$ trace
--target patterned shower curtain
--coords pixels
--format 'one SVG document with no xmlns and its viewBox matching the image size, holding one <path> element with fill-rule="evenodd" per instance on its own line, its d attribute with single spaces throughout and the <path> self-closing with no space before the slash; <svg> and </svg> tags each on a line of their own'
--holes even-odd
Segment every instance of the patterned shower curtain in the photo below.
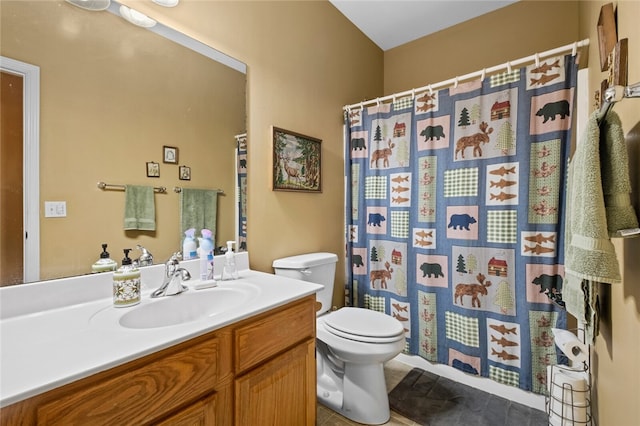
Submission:
<svg viewBox="0 0 640 426">
<path fill-rule="evenodd" d="M 346 207 L 347 239 L 347 304 L 382 311 L 402 322 L 406 333 L 406 352 L 477 375 L 538 393 L 544 393 L 547 365 L 567 362 L 563 355 L 556 351 L 551 328 L 566 328 L 566 317 L 562 302 L 565 184 L 571 134 L 577 67 L 573 55 L 542 60 L 537 64 L 437 91 L 430 91 L 364 108 L 356 108 L 345 112 L 345 154 L 347 186 Z"/>
<path fill-rule="evenodd" d="M 247 212 L 246 208 L 247 190 L 247 134 L 235 135 L 237 150 L 236 154 L 237 162 L 237 184 L 238 222 L 237 226 L 238 232 L 238 243 L 237 251 L 247 251 Z"/>
</svg>

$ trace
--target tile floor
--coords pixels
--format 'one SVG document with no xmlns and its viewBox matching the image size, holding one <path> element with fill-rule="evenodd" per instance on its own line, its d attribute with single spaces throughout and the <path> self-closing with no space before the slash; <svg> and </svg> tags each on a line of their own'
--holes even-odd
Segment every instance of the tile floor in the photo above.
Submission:
<svg viewBox="0 0 640 426">
<path fill-rule="evenodd" d="M 316 426 L 344 426 L 361 425 L 340 415 L 318 403 Z M 413 367 L 393 359 L 385 364 L 385 377 L 388 391 L 391 391 Z M 390 420 L 384 425 L 393 426 L 418 426 L 416 423 L 392 411 Z"/>
</svg>

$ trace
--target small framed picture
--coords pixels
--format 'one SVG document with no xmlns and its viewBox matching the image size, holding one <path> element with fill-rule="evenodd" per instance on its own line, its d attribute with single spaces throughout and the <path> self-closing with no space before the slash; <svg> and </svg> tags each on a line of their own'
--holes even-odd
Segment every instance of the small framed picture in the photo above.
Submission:
<svg viewBox="0 0 640 426">
<path fill-rule="evenodd" d="M 182 180 L 191 180 L 191 168 L 187 166 L 180 166 L 179 169 L 179 179 Z"/>
<path fill-rule="evenodd" d="M 147 161 L 146 166 L 147 177 L 160 177 L 160 172 L 159 163 L 153 162 L 148 162 Z"/>
<path fill-rule="evenodd" d="M 167 146 L 163 146 L 163 162 L 165 163 L 178 164 L 178 148 L 176 147 Z"/>
</svg>

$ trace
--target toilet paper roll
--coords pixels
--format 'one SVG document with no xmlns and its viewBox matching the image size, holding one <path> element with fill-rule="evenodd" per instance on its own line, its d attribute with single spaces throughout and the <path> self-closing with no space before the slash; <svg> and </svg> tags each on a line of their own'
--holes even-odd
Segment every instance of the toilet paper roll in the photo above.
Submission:
<svg viewBox="0 0 640 426">
<path fill-rule="evenodd" d="M 552 328 L 552 332 L 554 336 L 554 340 L 556 345 L 568 358 L 573 363 L 581 363 L 587 361 L 589 353 L 587 345 L 580 341 L 575 334 L 567 330 Z"/>
<path fill-rule="evenodd" d="M 565 404 L 571 407 L 584 407 L 590 404 L 588 381 L 588 377 L 585 371 L 568 370 L 562 367 L 556 366 L 547 366 L 547 392 L 550 397 L 552 406 Z"/>
</svg>

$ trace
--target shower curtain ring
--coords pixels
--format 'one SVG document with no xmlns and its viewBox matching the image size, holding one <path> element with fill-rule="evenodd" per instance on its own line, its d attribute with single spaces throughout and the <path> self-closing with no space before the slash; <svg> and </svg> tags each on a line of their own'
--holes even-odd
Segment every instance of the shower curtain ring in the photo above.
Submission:
<svg viewBox="0 0 640 426">
<path fill-rule="evenodd" d="M 536 68 L 537 67 L 541 66 L 540 65 L 539 53 L 535 53 L 534 57 L 535 61 Z"/>
<path fill-rule="evenodd" d="M 415 88 L 413 88 L 412 91 L 412 100 L 415 99 Z"/>
<path fill-rule="evenodd" d="M 510 73 L 512 72 L 511 62 L 509 60 L 507 63 L 507 72 Z"/>
<path fill-rule="evenodd" d="M 481 82 L 485 80 L 486 74 L 486 68 L 483 68 L 481 76 Z"/>
<path fill-rule="evenodd" d="M 572 56 L 576 56 L 577 52 L 578 42 L 574 42 L 572 50 Z"/>
<path fill-rule="evenodd" d="M 380 98 L 378 98 L 380 97 L 376 98 L 377 107 L 380 107 Z"/>
<path fill-rule="evenodd" d="M 432 95 L 433 93 L 432 85 L 430 83 L 428 86 L 429 94 Z"/>
<path fill-rule="evenodd" d="M 454 80 L 454 88 L 457 88 L 458 86 L 458 81 L 459 77 L 457 75 Z"/>
</svg>

